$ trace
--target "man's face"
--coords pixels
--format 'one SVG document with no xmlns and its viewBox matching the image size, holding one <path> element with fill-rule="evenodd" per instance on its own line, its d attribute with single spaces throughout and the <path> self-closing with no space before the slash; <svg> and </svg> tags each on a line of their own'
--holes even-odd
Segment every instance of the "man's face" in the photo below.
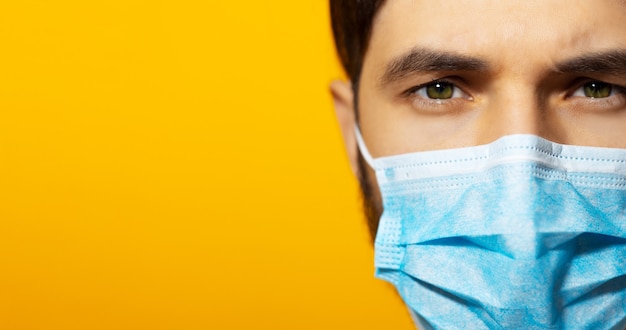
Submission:
<svg viewBox="0 0 626 330">
<path fill-rule="evenodd" d="M 626 148 L 626 87 L 626 50 L 626 2 L 617 0 L 585 1 L 559 0 L 492 1 L 488 0 L 425 1 L 408 0 L 388 0 L 376 17 L 368 50 L 365 56 L 359 90 L 359 125 L 370 153 L 374 158 L 412 152 L 486 144 L 506 135 L 520 133 L 533 134 L 564 144 Z M 380 210 L 380 198 L 370 168 L 366 176 L 374 194 L 366 197 L 370 206 Z"/>
<path fill-rule="evenodd" d="M 626 2 L 616 0 L 588 1 L 556 0 L 495 1 L 483 0 L 429 1 L 404 0 L 389 0 L 382 8 L 374 22 L 370 45 L 364 60 L 359 95 L 360 127 L 372 155 L 376 157 L 419 151 L 477 145 L 491 142 L 504 135 L 519 133 L 535 134 L 559 143 L 596 146 L 626 147 L 626 90 L 620 86 L 626 86 Z"/>
</svg>

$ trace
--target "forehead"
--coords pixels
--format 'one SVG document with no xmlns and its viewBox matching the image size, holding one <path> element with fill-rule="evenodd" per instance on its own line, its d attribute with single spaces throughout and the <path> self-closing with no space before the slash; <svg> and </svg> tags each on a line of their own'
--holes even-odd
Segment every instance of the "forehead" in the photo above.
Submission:
<svg viewBox="0 0 626 330">
<path fill-rule="evenodd" d="M 370 65 L 379 66 L 412 48 L 423 47 L 481 57 L 503 65 L 540 61 L 547 63 L 574 56 L 581 52 L 600 51 L 613 48 L 626 48 L 626 7 L 623 0 L 574 1 L 570 0 L 465 0 L 443 1 L 401 0 L 388 0 L 378 14 L 374 23 L 368 51 L 365 57 L 364 70 Z"/>
</svg>

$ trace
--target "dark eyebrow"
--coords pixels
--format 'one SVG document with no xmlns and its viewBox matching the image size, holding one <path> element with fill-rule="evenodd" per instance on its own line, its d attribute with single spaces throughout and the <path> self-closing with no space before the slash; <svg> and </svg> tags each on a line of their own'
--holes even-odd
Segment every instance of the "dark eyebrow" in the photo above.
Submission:
<svg viewBox="0 0 626 330">
<path fill-rule="evenodd" d="M 414 48 L 404 54 L 390 61 L 378 82 L 383 85 L 402 79 L 417 72 L 434 71 L 477 71 L 486 70 L 488 66 L 487 62 L 481 59 L 464 55 L 448 52 L 431 50 L 424 48 Z"/>
<path fill-rule="evenodd" d="M 621 75 L 626 74 L 626 49 L 620 49 L 603 52 L 597 52 L 586 54 L 581 56 L 566 60 L 556 65 L 558 72 L 563 73 L 601 73 Z"/>
</svg>

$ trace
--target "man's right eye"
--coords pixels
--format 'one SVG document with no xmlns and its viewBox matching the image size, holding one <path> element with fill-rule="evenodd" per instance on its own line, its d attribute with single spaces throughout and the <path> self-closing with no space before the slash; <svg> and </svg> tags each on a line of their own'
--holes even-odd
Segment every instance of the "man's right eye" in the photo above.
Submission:
<svg viewBox="0 0 626 330">
<path fill-rule="evenodd" d="M 436 82 L 425 87 L 427 96 L 432 99 L 447 99 L 451 98 L 454 92 L 455 86 L 449 83 L 445 82 Z"/>
<path fill-rule="evenodd" d="M 454 84 L 446 81 L 440 80 L 442 81 L 435 81 L 415 87 L 410 92 L 411 94 L 416 95 L 424 99 L 439 100 L 446 100 L 450 99 L 457 98 L 467 97 L 463 91 Z"/>
</svg>

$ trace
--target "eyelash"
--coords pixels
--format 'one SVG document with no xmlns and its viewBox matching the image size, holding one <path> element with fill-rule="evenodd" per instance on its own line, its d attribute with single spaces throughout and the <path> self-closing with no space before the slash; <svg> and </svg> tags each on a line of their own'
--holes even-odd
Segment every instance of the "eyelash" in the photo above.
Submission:
<svg viewBox="0 0 626 330">
<path fill-rule="evenodd" d="M 405 93 L 408 95 L 413 95 L 420 90 L 439 83 L 440 84 L 448 84 L 454 86 L 454 88 L 458 89 L 458 86 L 453 82 L 445 78 L 441 78 L 443 79 L 433 79 L 432 81 L 409 88 Z"/>
<path fill-rule="evenodd" d="M 611 87 L 611 94 L 607 97 L 613 96 L 616 94 L 625 94 L 626 92 L 626 88 L 621 86 L 609 83 L 599 80 L 585 79 L 584 81 L 580 82 L 579 82 L 575 85 L 576 87 L 573 92 L 568 95 L 568 96 L 573 97 L 571 96 L 576 96 L 575 94 L 579 91 L 581 91 L 587 84 L 594 83 L 598 83 L 607 85 Z M 589 98 L 591 97 L 584 96 L 584 92 L 583 90 L 583 94 L 581 97 Z"/>
<path fill-rule="evenodd" d="M 572 102 L 576 102 L 579 106 L 591 107 L 594 109 L 606 110 L 608 108 L 616 109 L 623 108 L 626 103 L 626 88 L 622 86 L 605 82 L 601 80 L 589 79 L 585 79 L 577 82 L 574 86 L 575 86 L 566 96 L 567 99 L 571 99 Z M 592 83 L 598 83 L 605 84 L 611 87 L 611 92 L 607 97 L 599 98 L 595 98 L 584 95 L 584 89 L 586 85 Z"/>
<path fill-rule="evenodd" d="M 403 95 L 411 100 L 416 108 L 420 109 L 433 108 L 442 110 L 441 106 L 452 106 L 457 104 L 455 103 L 464 100 L 472 100 L 472 97 L 456 84 L 453 79 L 447 78 L 442 78 L 440 79 L 433 79 L 432 81 L 412 87 L 405 91 Z M 452 96 L 447 99 L 436 99 L 430 98 L 426 95 L 419 95 L 421 90 L 425 94 L 428 87 L 436 84 L 446 84 L 451 85 L 454 90 Z M 457 94 L 462 93 L 462 96 Z"/>
<path fill-rule="evenodd" d="M 431 98 L 426 95 L 421 95 L 420 97 L 425 100 L 439 104 L 453 100 L 462 97 L 456 96 L 455 98 L 455 94 L 462 93 L 467 95 L 464 90 L 459 87 L 456 83 L 445 78 L 440 79 L 435 79 L 427 83 L 415 86 L 410 88 L 403 93 L 404 95 L 409 97 L 418 95 L 418 92 L 436 84 L 444 84 L 451 85 L 454 89 L 453 95 L 448 99 L 437 99 Z M 611 87 L 611 94 L 605 98 L 609 98 L 618 94 L 626 95 L 626 87 L 624 87 L 599 80 L 585 79 L 584 81 L 576 83 L 576 87 L 572 92 L 568 93 L 567 97 L 580 97 L 590 99 L 597 101 L 604 99 L 604 98 L 594 98 L 585 96 L 582 90 L 587 84 L 594 83 L 598 83 L 605 84 Z M 471 96 L 469 95 L 465 98 L 471 100 Z M 583 94 L 583 95 L 574 95 L 576 94 Z"/>
</svg>

